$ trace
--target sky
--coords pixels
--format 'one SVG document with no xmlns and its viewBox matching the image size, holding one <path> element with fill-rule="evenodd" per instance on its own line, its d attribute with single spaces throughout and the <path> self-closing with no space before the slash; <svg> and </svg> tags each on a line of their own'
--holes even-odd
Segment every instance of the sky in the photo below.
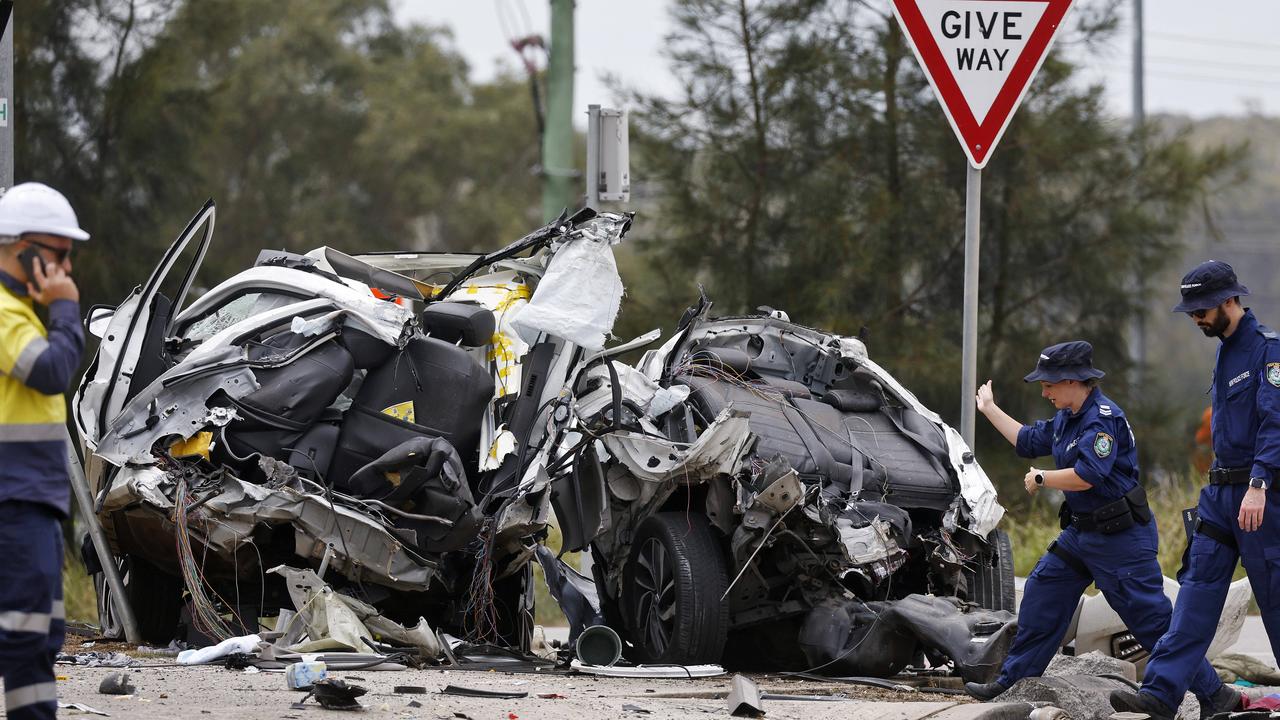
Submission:
<svg viewBox="0 0 1280 720">
<path fill-rule="evenodd" d="M 1280 0 L 1227 0 L 1211 3 L 1200 0 L 1145 0 L 1146 113 L 1173 113 L 1200 116 L 1280 113 Z M 668 0 L 577 0 L 575 23 L 577 72 L 574 105 L 582 110 L 578 125 L 585 126 L 586 105 L 596 103 L 609 106 L 612 100 L 603 76 L 613 73 L 629 87 L 671 95 L 680 87 L 660 54 L 670 23 L 667 17 Z M 471 66 L 475 81 L 493 78 L 501 69 L 520 70 L 520 62 L 507 37 L 549 33 L 549 2 L 545 0 L 392 0 L 399 19 L 451 27 L 458 47 Z M 1105 84 L 1109 105 L 1117 116 L 1129 116 L 1132 110 L 1132 16 L 1126 6 L 1123 27 L 1112 44 L 1089 54 L 1077 53 L 1087 79 Z"/>
</svg>

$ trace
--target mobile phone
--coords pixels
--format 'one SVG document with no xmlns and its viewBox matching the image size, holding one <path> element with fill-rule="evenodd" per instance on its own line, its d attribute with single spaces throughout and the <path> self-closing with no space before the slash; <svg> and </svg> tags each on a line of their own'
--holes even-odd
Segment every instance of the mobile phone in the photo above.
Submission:
<svg viewBox="0 0 1280 720">
<path fill-rule="evenodd" d="M 43 271 L 43 260 L 38 251 L 34 248 L 29 247 L 18 254 L 18 258 L 27 273 L 29 282 L 38 288 L 40 287 L 35 270 L 36 265 L 39 263 Z"/>
</svg>

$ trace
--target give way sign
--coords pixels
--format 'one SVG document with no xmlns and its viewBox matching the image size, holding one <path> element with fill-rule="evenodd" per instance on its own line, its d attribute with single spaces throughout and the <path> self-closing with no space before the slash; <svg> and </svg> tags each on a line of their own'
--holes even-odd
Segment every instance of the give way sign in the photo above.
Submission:
<svg viewBox="0 0 1280 720">
<path fill-rule="evenodd" d="M 892 0 L 894 11 L 911 45 L 973 167 L 984 168 L 1048 51 L 1073 0 Z"/>
</svg>

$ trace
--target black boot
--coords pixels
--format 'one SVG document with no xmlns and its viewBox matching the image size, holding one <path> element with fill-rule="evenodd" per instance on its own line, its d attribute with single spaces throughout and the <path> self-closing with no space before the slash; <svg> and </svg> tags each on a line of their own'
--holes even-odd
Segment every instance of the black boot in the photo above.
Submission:
<svg viewBox="0 0 1280 720">
<path fill-rule="evenodd" d="M 1149 694 L 1127 690 L 1117 690 L 1111 692 L 1109 699 L 1112 707 L 1115 711 L 1145 713 L 1153 720 L 1173 720 L 1176 711 L 1170 708 Z"/>
<path fill-rule="evenodd" d="M 1206 720 L 1216 714 L 1235 711 L 1242 709 L 1242 694 L 1229 685 L 1224 683 L 1210 698 L 1199 698 L 1201 720 Z"/>
<path fill-rule="evenodd" d="M 964 688 L 968 694 L 977 699 L 986 702 L 995 698 L 1007 690 L 1008 688 L 997 681 L 986 683 L 966 682 Z"/>
</svg>

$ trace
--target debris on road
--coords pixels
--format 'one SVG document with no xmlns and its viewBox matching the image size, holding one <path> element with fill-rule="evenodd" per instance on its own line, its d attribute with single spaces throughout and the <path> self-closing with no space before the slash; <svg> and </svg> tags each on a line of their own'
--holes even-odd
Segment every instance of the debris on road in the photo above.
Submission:
<svg viewBox="0 0 1280 720">
<path fill-rule="evenodd" d="M 133 695 L 136 691 L 136 687 L 131 684 L 126 674 L 118 672 L 112 672 L 103 678 L 99 686 L 99 693 L 107 695 Z"/>
<path fill-rule="evenodd" d="M 177 660 L 178 664 L 187 665 L 206 664 L 237 653 L 249 654 L 257 652 L 262 639 L 259 635 L 253 634 L 244 636 L 229 638 L 213 646 L 196 649 L 184 650 L 178 653 Z"/>
<path fill-rule="evenodd" d="M 366 694 L 367 690 L 361 686 L 349 685 L 344 680 L 333 678 L 326 678 L 316 682 L 307 697 L 314 697 L 319 704 L 326 709 L 339 710 L 358 710 L 363 706 L 355 699 Z M 306 702 L 305 696 L 302 702 Z"/>
<path fill-rule="evenodd" d="M 121 652 L 102 652 L 95 651 L 72 654 L 58 652 L 55 663 L 62 664 L 78 665 L 88 667 L 128 667 L 137 665 L 139 661 Z"/>
<path fill-rule="evenodd" d="M 310 690 L 315 683 L 328 677 L 326 662 L 304 661 L 291 664 L 286 668 L 286 686 L 292 690 Z"/>
<path fill-rule="evenodd" d="M 424 694 L 427 692 L 427 688 L 423 686 L 416 686 L 398 685 L 393 688 L 393 692 L 399 694 Z"/>
<path fill-rule="evenodd" d="M 675 679 L 716 677 L 727 673 L 722 666 L 713 664 L 693 665 L 675 665 L 597 666 L 587 665 L 578 660 L 573 660 L 570 668 L 576 672 L 607 677 L 626 678 Z"/>
<path fill-rule="evenodd" d="M 728 696 L 728 709 L 731 715 L 739 717 L 762 717 L 764 713 L 761 694 L 758 687 L 754 681 L 740 674 L 735 674 L 732 678 L 730 692 Z"/>
<path fill-rule="evenodd" d="M 71 710 L 75 710 L 94 715 L 110 717 L 109 713 L 103 711 L 81 703 L 69 703 L 58 700 L 57 705 L 58 709 Z"/>
<path fill-rule="evenodd" d="M 448 685 L 440 691 L 442 694 L 469 697 L 496 699 L 520 699 L 528 697 L 528 692 L 518 691 L 511 691 L 493 690 L 473 688 L 453 685 Z"/>
</svg>

